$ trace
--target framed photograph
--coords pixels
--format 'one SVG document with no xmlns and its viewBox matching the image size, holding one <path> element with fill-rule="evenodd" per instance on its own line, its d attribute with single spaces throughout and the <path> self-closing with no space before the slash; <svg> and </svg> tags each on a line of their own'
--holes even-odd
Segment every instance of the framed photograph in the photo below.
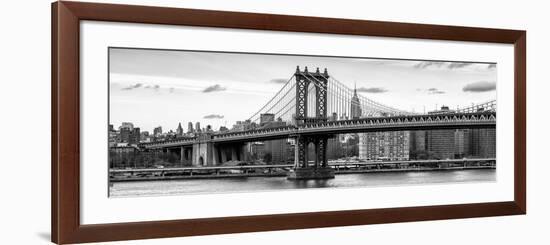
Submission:
<svg viewBox="0 0 550 245">
<path fill-rule="evenodd" d="M 52 241 L 59 244 L 262 231 L 526 214 L 525 136 L 526 31 L 326 18 L 61 1 L 52 5 Z"/>
</svg>

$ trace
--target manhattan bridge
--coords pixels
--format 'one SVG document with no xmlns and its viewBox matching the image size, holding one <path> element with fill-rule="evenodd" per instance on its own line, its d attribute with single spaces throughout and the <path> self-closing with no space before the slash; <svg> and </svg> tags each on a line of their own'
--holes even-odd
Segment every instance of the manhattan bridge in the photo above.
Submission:
<svg viewBox="0 0 550 245">
<path fill-rule="evenodd" d="M 259 124 L 262 114 L 273 114 L 278 120 L 286 122 L 285 126 L 264 128 L 260 127 L 248 130 L 205 133 L 190 137 L 140 144 L 145 150 L 159 150 L 177 152 L 182 161 L 189 161 L 195 166 L 217 166 L 227 161 L 229 151 L 231 159 L 244 159 L 245 144 L 251 142 L 293 138 L 295 142 L 293 170 L 289 174 L 289 179 L 334 178 L 334 170 L 328 166 L 327 153 L 327 140 L 337 134 L 417 130 L 492 128 L 496 128 L 496 101 L 494 100 L 464 108 L 426 113 L 409 112 L 379 103 L 361 95 L 328 73 L 327 69 L 311 71 L 306 67 L 302 70 L 298 66 L 295 72 L 274 96 L 248 118 L 248 122 Z M 312 149 L 314 154 L 309 154 Z M 309 159 L 311 155 L 315 158 Z M 311 143 L 314 147 L 310 148 Z"/>
</svg>

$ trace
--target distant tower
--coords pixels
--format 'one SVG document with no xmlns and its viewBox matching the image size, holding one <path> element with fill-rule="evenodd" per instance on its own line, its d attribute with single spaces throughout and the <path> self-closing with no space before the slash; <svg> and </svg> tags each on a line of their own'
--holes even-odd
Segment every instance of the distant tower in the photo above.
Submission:
<svg viewBox="0 0 550 245">
<path fill-rule="evenodd" d="M 194 123 L 190 122 L 188 124 L 188 129 L 187 133 L 193 133 L 194 129 L 193 131 L 193 124 Z"/>
<path fill-rule="evenodd" d="M 181 123 L 179 123 L 177 128 L 176 133 L 178 136 L 182 136 L 183 134 L 183 129 L 181 125 Z"/>
<path fill-rule="evenodd" d="M 154 129 L 153 133 L 156 137 L 157 136 L 162 134 L 162 128 L 163 127 L 159 126 L 155 128 Z"/>
<path fill-rule="evenodd" d="M 361 117 L 362 113 L 360 102 L 360 101 L 357 94 L 356 86 L 354 86 L 354 94 L 351 100 L 351 115 L 352 119 L 357 119 Z"/>
<path fill-rule="evenodd" d="M 201 131 L 200 122 L 196 122 L 195 125 L 195 129 L 197 133 L 200 133 Z"/>
</svg>

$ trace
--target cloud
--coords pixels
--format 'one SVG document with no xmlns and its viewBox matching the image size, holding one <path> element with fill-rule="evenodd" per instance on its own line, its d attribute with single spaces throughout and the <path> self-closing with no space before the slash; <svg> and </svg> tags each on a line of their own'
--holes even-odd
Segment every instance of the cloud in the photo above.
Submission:
<svg viewBox="0 0 550 245">
<path fill-rule="evenodd" d="M 157 91 L 161 88 L 160 87 L 159 85 L 147 85 L 143 87 L 146 89 L 155 89 L 153 90 Z"/>
<path fill-rule="evenodd" d="M 425 61 L 424 61 L 422 61 L 414 65 L 414 68 L 423 69 L 433 66 L 438 67 L 440 67 L 444 65 L 444 62 Z"/>
<path fill-rule="evenodd" d="M 129 90 L 136 89 L 142 87 L 143 84 L 141 83 L 137 83 L 133 85 L 131 85 L 127 87 L 122 88 L 122 90 Z"/>
<path fill-rule="evenodd" d="M 384 88 L 380 87 L 373 87 L 369 88 L 361 87 L 357 89 L 358 92 L 371 93 L 381 93 L 388 92 L 388 90 Z"/>
<path fill-rule="evenodd" d="M 416 63 L 413 68 L 421 69 L 425 69 L 431 67 L 441 68 L 452 69 L 456 69 L 463 68 L 468 66 L 473 65 L 473 63 L 459 62 L 450 62 L 430 61 L 423 61 Z"/>
<path fill-rule="evenodd" d="M 423 90 L 425 89 L 418 89 L 420 88 L 416 89 L 416 91 L 423 91 L 429 94 L 444 94 L 447 92 L 438 89 L 436 88 L 430 88 Z"/>
<path fill-rule="evenodd" d="M 209 114 L 211 115 L 207 115 L 202 118 L 206 119 L 223 119 L 224 117 L 223 115 L 213 114 Z"/>
<path fill-rule="evenodd" d="M 447 65 L 449 66 L 446 66 L 450 69 L 454 69 L 461 68 L 472 65 L 472 63 L 455 62 L 453 62 Z"/>
<path fill-rule="evenodd" d="M 272 79 L 268 82 L 272 83 L 283 84 L 287 82 L 289 80 L 285 79 Z"/>
<path fill-rule="evenodd" d="M 477 81 L 479 82 L 475 82 L 465 85 L 462 90 L 465 92 L 471 92 L 475 93 L 482 92 L 486 92 L 496 90 L 496 82 L 484 81 Z"/>
<path fill-rule="evenodd" d="M 204 89 L 202 92 L 205 93 L 213 92 L 224 91 L 226 90 L 226 88 L 221 86 L 222 85 L 216 84 L 211 86 L 210 86 Z"/>
<path fill-rule="evenodd" d="M 496 68 L 496 64 L 490 64 L 486 67 L 489 69 L 493 69 Z"/>
</svg>

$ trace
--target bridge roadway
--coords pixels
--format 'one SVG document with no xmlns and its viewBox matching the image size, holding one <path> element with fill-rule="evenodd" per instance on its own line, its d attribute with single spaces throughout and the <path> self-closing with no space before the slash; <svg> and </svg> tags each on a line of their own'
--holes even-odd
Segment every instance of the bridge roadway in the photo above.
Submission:
<svg viewBox="0 0 550 245">
<path fill-rule="evenodd" d="M 462 113 L 436 114 L 379 117 L 375 117 L 347 120 L 330 121 L 315 123 L 307 123 L 303 125 L 251 130 L 245 131 L 214 133 L 210 137 L 200 139 L 196 137 L 178 139 L 159 142 L 154 142 L 141 144 L 141 146 L 147 149 L 153 149 L 192 145 L 198 143 L 223 143 L 246 142 L 260 141 L 289 138 L 301 135 L 322 135 L 385 131 L 418 130 L 456 129 L 465 128 L 496 128 L 496 112 L 492 111 L 484 111 L 486 112 Z"/>
</svg>

